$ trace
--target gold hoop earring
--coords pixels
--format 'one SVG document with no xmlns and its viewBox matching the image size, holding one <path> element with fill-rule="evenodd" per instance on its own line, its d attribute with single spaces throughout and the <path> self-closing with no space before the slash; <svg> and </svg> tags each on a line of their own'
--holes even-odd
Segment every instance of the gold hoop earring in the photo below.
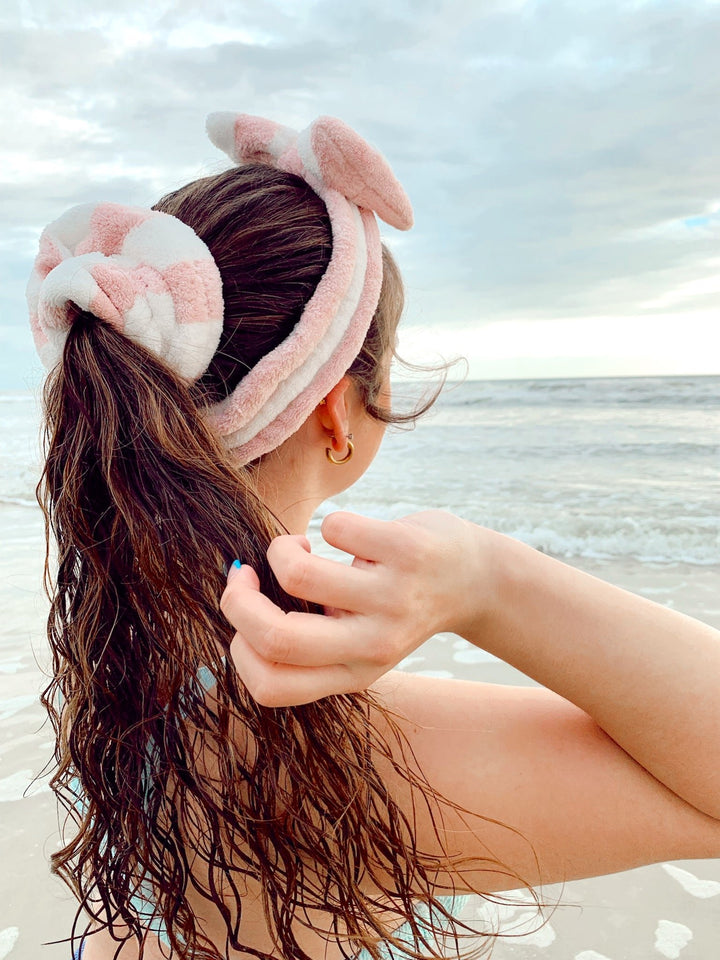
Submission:
<svg viewBox="0 0 720 960">
<path fill-rule="evenodd" d="M 341 465 L 350 461 L 354 452 L 354 444 L 348 436 L 347 443 L 347 452 L 343 458 L 337 459 L 333 456 L 333 452 L 332 448 L 326 448 L 326 455 L 328 460 L 335 465 Z"/>
</svg>

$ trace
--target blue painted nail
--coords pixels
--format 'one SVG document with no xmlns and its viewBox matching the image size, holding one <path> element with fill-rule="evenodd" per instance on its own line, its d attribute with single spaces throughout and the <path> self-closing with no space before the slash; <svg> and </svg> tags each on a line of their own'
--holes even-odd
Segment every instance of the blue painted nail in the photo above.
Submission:
<svg viewBox="0 0 720 960">
<path fill-rule="evenodd" d="M 233 562 L 232 566 L 238 569 L 240 569 L 242 565 L 238 558 L 233 561 Z"/>
</svg>

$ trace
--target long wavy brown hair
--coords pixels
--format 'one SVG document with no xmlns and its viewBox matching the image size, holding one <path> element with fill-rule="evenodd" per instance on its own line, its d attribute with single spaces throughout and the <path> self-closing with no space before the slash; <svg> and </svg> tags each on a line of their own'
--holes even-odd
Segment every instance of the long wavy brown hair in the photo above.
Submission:
<svg viewBox="0 0 720 960">
<path fill-rule="evenodd" d="M 46 463 L 37 495 L 45 511 L 49 557 L 57 547 L 57 574 L 45 570 L 51 602 L 48 627 L 55 673 L 43 696 L 57 736 L 53 788 L 68 813 L 63 845 L 52 857 L 52 867 L 71 887 L 80 903 L 72 936 L 82 936 L 83 917 L 96 928 L 125 929 L 142 953 L 147 931 L 161 931 L 174 957 L 219 960 L 231 949 L 269 958 L 241 941 L 243 894 L 249 882 L 261 886 L 268 928 L 282 957 L 310 960 L 295 937 L 309 910 L 321 910 L 348 958 L 364 946 L 374 960 L 402 921 L 410 922 L 416 958 L 441 956 L 427 927 L 419 924 L 413 904 L 421 900 L 431 909 L 430 931 L 448 917 L 432 883 L 442 863 L 417 848 L 413 821 L 394 801 L 378 768 L 380 759 L 422 792 L 433 811 L 444 802 L 413 767 L 397 721 L 370 693 L 335 696 L 304 706 L 280 709 L 260 707 L 242 686 L 227 652 L 233 631 L 218 609 L 228 563 L 238 556 L 257 570 L 264 591 L 287 610 L 308 610 L 308 605 L 282 592 L 267 564 L 266 549 L 281 527 L 255 493 L 253 469 L 236 467 L 204 422 L 203 405 L 228 394 L 245 372 L 289 333 L 327 265 L 332 238 L 324 205 L 302 180 L 264 167 L 248 166 L 198 181 L 166 197 L 156 207 L 189 223 L 211 248 L 223 277 L 227 319 L 219 351 L 202 380 L 189 389 L 165 364 L 97 318 L 78 310 L 59 363 L 45 386 Z M 380 360 L 393 347 L 403 292 L 395 264 L 386 252 L 383 292 L 366 344 L 351 370 L 371 413 L 390 422 L 395 417 L 378 405 Z M 193 905 L 204 900 L 215 905 L 225 922 L 225 944 L 207 939 Z M 372 880 L 378 896 L 362 892 Z"/>
</svg>

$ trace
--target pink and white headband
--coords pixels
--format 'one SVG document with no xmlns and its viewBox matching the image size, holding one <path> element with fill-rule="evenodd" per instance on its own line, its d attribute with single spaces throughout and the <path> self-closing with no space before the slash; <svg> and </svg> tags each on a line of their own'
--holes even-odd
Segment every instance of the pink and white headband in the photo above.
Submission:
<svg viewBox="0 0 720 960">
<path fill-rule="evenodd" d="M 226 399 L 206 409 L 207 420 L 243 464 L 273 449 L 295 432 L 325 395 L 343 376 L 361 349 L 378 302 L 382 278 L 382 253 L 375 213 L 392 226 L 407 230 L 413 223 L 410 203 L 384 158 L 349 127 L 335 118 L 321 117 L 300 133 L 265 119 L 242 114 L 218 113 L 209 116 L 207 126 L 211 140 L 237 162 L 258 162 L 301 176 L 327 206 L 332 234 L 332 252 L 328 267 L 289 337 L 257 363 Z M 151 211 L 101 204 L 74 208 L 45 230 L 28 291 L 32 326 L 38 351 L 48 368 L 59 361 L 69 321 L 68 302 L 110 322 L 160 356 L 188 381 L 198 379 L 208 366 L 219 343 L 222 326 L 222 282 L 209 250 L 190 228 L 174 217 Z"/>
</svg>

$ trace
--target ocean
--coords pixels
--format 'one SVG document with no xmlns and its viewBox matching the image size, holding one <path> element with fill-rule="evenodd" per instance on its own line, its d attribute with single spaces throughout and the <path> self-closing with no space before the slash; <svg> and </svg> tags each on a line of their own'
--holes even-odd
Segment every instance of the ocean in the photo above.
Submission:
<svg viewBox="0 0 720 960">
<path fill-rule="evenodd" d="M 411 430 L 390 428 L 375 462 L 357 484 L 322 507 L 310 527 L 314 549 L 329 552 L 319 534 L 320 519 L 332 509 L 345 509 L 389 519 L 436 506 L 512 536 L 612 582 L 720 627 L 720 377 L 654 377 L 575 380 L 473 381 L 448 385 L 433 409 Z M 49 877 L 46 858 L 56 842 L 55 804 L 44 779 L 35 780 L 50 756 L 51 738 L 37 699 L 48 667 L 43 633 L 46 605 L 40 589 L 44 556 L 42 516 L 33 496 L 40 465 L 38 401 L 32 394 L 0 394 L 0 860 L 7 868 L 0 872 L 0 959 L 29 960 L 40 955 L 38 943 L 65 935 L 74 910 L 58 881 Z M 683 960 L 709 957 L 704 944 L 718 944 L 720 925 L 711 897 L 720 896 L 720 860 L 701 863 L 649 867 L 623 875 L 566 885 L 562 898 L 593 907 L 606 934 L 572 914 L 554 915 L 541 931 L 498 945 L 495 957 L 597 958 L 671 956 L 651 941 L 655 925 L 670 923 L 696 934 L 694 943 L 683 954 Z M 456 638 L 444 635 L 415 653 L 401 667 L 430 675 L 487 679 L 494 658 Z M 516 931 L 534 929 L 530 908 L 501 914 L 502 925 Z M 405 407 L 414 390 L 401 383 L 394 388 L 397 405 Z M 51 959 L 68 956 L 65 947 L 46 947 L 41 954 Z M 32 897 L 42 904 L 40 920 L 27 906 Z"/>
<path fill-rule="evenodd" d="M 605 578 L 720 626 L 720 377 L 651 377 L 549 380 L 469 381 L 448 384 L 434 407 L 410 429 L 390 427 L 377 457 L 361 481 L 320 508 L 309 529 L 314 549 L 333 555 L 320 538 L 319 523 L 326 513 L 339 508 L 387 519 L 434 507 L 446 509 L 511 536 Z M 40 465 L 38 398 L 32 394 L 0 394 L 0 574 L 4 596 L 0 644 L 16 644 L 17 630 L 28 630 L 28 597 L 35 612 L 44 610 L 37 588 L 42 558 L 42 518 L 34 496 Z M 409 410 L 418 387 L 394 384 L 394 404 Z"/>
<path fill-rule="evenodd" d="M 443 507 L 562 558 L 631 559 L 647 563 L 716 566 L 720 563 L 720 377 L 567 380 L 471 381 L 448 387 L 433 411 L 410 433 L 390 433 L 369 472 L 354 488 L 335 501 L 338 506 L 387 517 L 435 506 Z"/>
<path fill-rule="evenodd" d="M 563 558 L 632 559 L 645 563 L 717 566 L 720 556 L 720 377 L 654 377 L 574 380 L 474 381 L 448 385 L 434 408 L 410 432 L 391 427 L 375 462 L 361 482 L 323 509 L 339 507 L 388 518 L 434 506 L 448 509 Z M 38 476 L 38 415 L 36 399 L 30 394 L 0 394 L 0 519 L 13 506 L 36 512 L 34 489 Z"/>
</svg>

